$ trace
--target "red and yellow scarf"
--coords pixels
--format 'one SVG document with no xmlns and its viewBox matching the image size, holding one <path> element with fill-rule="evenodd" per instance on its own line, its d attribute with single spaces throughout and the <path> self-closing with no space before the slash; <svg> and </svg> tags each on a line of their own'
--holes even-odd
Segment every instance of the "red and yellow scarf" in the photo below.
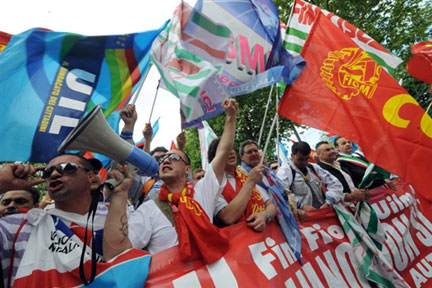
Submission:
<svg viewBox="0 0 432 288">
<path fill-rule="evenodd" d="M 261 195 L 258 190 L 254 188 L 248 202 L 244 213 L 238 222 L 245 221 L 251 214 L 260 212 L 265 211 L 265 206 Z M 243 172 L 240 169 L 236 168 L 235 177 L 236 189 L 233 188 L 229 181 L 228 181 L 222 192 L 222 194 L 229 204 L 236 196 L 241 189 L 243 185 L 246 181 L 248 176 Z"/>
<path fill-rule="evenodd" d="M 221 258 L 227 250 L 229 245 L 228 236 L 225 231 L 221 230 L 212 224 L 208 216 L 202 208 L 200 204 L 192 198 L 194 194 L 193 184 L 187 180 L 186 186 L 181 193 L 171 193 L 164 183 L 159 194 L 159 200 L 170 202 L 174 217 L 179 241 L 180 255 L 183 260 L 190 260 L 192 256 L 192 250 L 194 245 L 198 250 L 207 264 L 212 263 Z"/>
</svg>

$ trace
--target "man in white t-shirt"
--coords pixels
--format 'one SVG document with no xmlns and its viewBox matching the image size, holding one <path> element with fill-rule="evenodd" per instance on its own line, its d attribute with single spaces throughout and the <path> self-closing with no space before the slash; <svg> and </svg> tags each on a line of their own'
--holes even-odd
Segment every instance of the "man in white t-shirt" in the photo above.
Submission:
<svg viewBox="0 0 432 288">
<path fill-rule="evenodd" d="M 159 161 L 160 165 L 159 174 L 164 183 L 159 194 L 159 199 L 145 202 L 128 218 L 129 236 L 130 242 L 134 248 L 141 248 L 145 249 L 150 253 L 155 253 L 176 245 L 179 243 L 176 229 L 180 224 L 174 222 L 173 215 L 177 210 L 175 206 L 179 205 L 178 211 L 181 204 L 168 201 L 161 196 L 162 192 L 171 194 L 168 199 L 177 198 L 184 194 L 188 197 L 187 201 L 193 201 L 194 207 L 199 206 L 205 213 L 209 225 L 214 227 L 211 223 L 217 200 L 221 190 L 221 185 L 224 179 L 224 169 L 226 160 L 230 151 L 229 146 L 222 143 L 231 143 L 234 141 L 236 116 L 238 112 L 238 107 L 234 99 L 226 99 L 222 104 L 227 116 L 220 146 L 218 150 L 218 154 L 209 167 L 204 178 L 199 181 L 195 186 L 189 185 L 188 176 L 191 170 L 190 161 L 187 155 L 182 150 L 172 150 L 167 152 Z M 194 226 L 187 229 L 193 230 Z M 206 217 L 201 217 L 200 220 L 204 219 Z M 198 212 L 202 210 L 197 208 Z"/>
</svg>

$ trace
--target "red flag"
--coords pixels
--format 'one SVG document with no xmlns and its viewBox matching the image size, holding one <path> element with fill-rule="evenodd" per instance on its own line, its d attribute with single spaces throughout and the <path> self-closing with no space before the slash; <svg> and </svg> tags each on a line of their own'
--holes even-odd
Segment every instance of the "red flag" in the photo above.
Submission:
<svg viewBox="0 0 432 288">
<path fill-rule="evenodd" d="M 422 42 L 414 45 L 413 44 L 411 48 L 413 55 L 407 64 L 407 71 L 414 77 L 424 82 L 432 84 L 432 40 L 427 40 L 429 41 Z M 432 92 L 432 85 L 431 87 L 431 94 Z"/>
<path fill-rule="evenodd" d="M 432 41 L 430 40 L 424 42 L 413 45 L 411 48 L 413 55 L 407 64 L 407 71 L 411 74 L 416 78 L 424 82 L 432 84 Z"/>
<path fill-rule="evenodd" d="M 174 141 L 172 139 L 171 147 L 170 145 L 170 150 L 177 150 L 178 149 Z"/>
<path fill-rule="evenodd" d="M 380 66 L 366 53 L 325 17 L 319 15 L 301 53 L 307 62 L 307 66 L 294 84 L 286 91 L 279 107 L 279 114 L 296 122 L 343 136 L 359 144 L 370 161 L 410 182 L 418 192 L 428 199 L 432 200 L 428 180 L 431 176 L 432 150 L 432 120 L 412 97 Z"/>
<path fill-rule="evenodd" d="M 9 42 L 11 38 L 14 35 L 4 32 L 0 31 L 0 52 L 2 52 L 5 48 Z"/>
</svg>

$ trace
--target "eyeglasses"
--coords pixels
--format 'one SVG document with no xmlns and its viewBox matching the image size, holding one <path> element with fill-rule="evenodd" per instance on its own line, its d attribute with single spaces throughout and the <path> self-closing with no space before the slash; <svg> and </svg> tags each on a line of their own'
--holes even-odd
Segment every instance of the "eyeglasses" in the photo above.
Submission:
<svg viewBox="0 0 432 288">
<path fill-rule="evenodd" d="M 276 166 L 269 167 L 273 170 L 277 170 L 278 168 L 277 164 Z"/>
<path fill-rule="evenodd" d="M 166 154 L 161 157 L 160 157 L 159 161 L 159 165 L 161 165 L 167 158 L 174 162 L 183 161 L 186 165 L 190 165 L 178 154 L 174 153 L 169 153 L 171 154 Z"/>
<path fill-rule="evenodd" d="M 56 171 L 63 175 L 64 174 L 72 174 L 76 172 L 77 170 L 81 168 L 87 171 L 91 171 L 87 169 L 79 166 L 78 164 L 74 163 L 63 163 L 61 164 L 55 165 L 47 167 L 43 172 L 42 178 L 44 179 L 48 179 L 54 171 Z"/>
<path fill-rule="evenodd" d="M 24 205 L 28 203 L 29 201 L 28 199 L 24 198 L 13 198 L 9 199 L 5 199 L 1 201 L 1 205 L 6 206 L 11 205 L 9 204 L 13 201 L 16 205 Z"/>
</svg>

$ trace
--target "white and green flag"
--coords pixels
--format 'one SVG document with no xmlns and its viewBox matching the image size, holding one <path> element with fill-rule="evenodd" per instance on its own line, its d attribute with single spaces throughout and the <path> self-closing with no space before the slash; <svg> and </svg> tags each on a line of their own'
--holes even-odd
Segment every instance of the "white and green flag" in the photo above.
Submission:
<svg viewBox="0 0 432 288">
<path fill-rule="evenodd" d="M 198 129 L 198 132 L 200 144 L 201 156 L 202 167 L 206 172 L 208 169 L 208 161 L 207 152 L 211 142 L 215 139 L 217 138 L 217 136 L 214 132 L 211 127 L 207 122 L 208 121 L 202 121 L 203 127 Z"/>
<path fill-rule="evenodd" d="M 216 116 L 223 110 L 220 105 L 225 98 L 230 97 L 226 88 L 217 75 L 221 71 L 231 39 L 231 32 L 226 26 L 215 23 L 205 16 L 198 12 L 186 3 L 181 3 L 175 10 L 171 21 L 165 30 L 161 32 L 153 44 L 151 52 L 151 62 L 157 67 L 162 79 L 162 87 L 170 92 L 180 99 L 183 124 L 183 128 L 192 127 L 204 120 Z"/>
<path fill-rule="evenodd" d="M 354 253 L 365 276 L 368 280 L 378 284 L 379 287 L 410 287 L 402 277 L 395 269 L 385 258 L 383 254 L 360 223 L 355 218 L 347 208 L 342 203 L 336 203 L 334 207 L 339 220 L 352 246 Z"/>
</svg>

